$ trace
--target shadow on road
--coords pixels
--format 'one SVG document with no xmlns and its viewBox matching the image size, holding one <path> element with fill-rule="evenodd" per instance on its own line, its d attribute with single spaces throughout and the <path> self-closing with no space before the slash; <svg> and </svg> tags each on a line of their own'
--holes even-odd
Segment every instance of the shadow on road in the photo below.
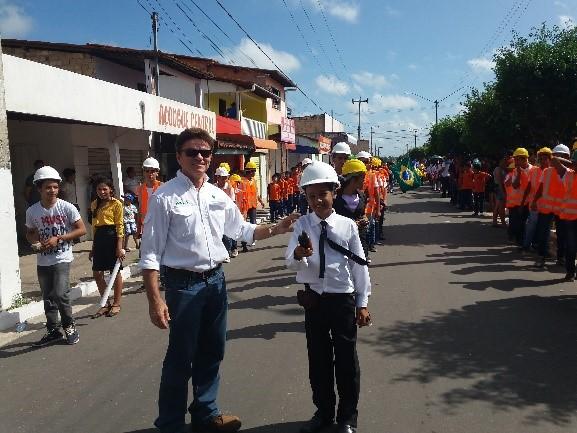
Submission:
<svg viewBox="0 0 577 433">
<path fill-rule="evenodd" d="M 434 222 L 415 224 L 389 225 L 385 227 L 385 235 L 387 238 L 387 243 L 393 245 L 438 245 L 448 248 L 477 247 L 484 248 L 488 245 L 503 244 L 505 240 L 501 231 L 490 231 L 490 224 L 480 221 L 451 222 L 450 223 Z"/>
<path fill-rule="evenodd" d="M 235 293 L 242 292 L 253 289 L 259 287 L 271 288 L 276 287 L 276 288 L 287 287 L 297 283 L 294 274 L 290 277 L 286 277 L 282 278 L 272 279 L 257 281 L 250 282 L 246 284 L 238 286 L 230 284 L 226 284 L 229 288 L 228 292 Z"/>
<path fill-rule="evenodd" d="M 509 299 L 480 302 L 447 312 L 435 313 L 418 322 L 400 321 L 389 327 L 380 328 L 377 338 L 364 340 L 385 357 L 407 358 L 419 365 L 394 378 L 393 382 L 410 382 L 429 383 L 441 379 L 458 381 L 454 388 L 440 395 L 441 404 L 449 414 L 472 401 L 480 401 L 492 404 L 495 410 L 504 411 L 512 409 L 534 409 L 525 421 L 530 424 L 543 422 L 566 426 L 572 421 L 577 409 L 577 349 L 577 296 L 544 297 L 527 296 Z"/>
<path fill-rule="evenodd" d="M 269 323 L 258 325 L 248 326 L 248 327 L 227 331 L 227 340 L 243 339 L 248 338 L 259 338 L 267 340 L 271 340 L 275 338 L 278 333 L 284 333 L 288 332 L 293 333 L 305 333 L 304 321 L 300 322 L 276 323 Z"/>
<path fill-rule="evenodd" d="M 292 296 L 281 296 L 266 295 L 259 297 L 250 299 L 242 300 L 237 301 L 229 304 L 229 310 L 238 309 L 264 309 L 275 306 L 288 305 L 297 305 L 296 295 Z"/>
<path fill-rule="evenodd" d="M 293 433 L 298 432 L 301 427 L 303 426 L 304 422 L 288 422 L 282 423 L 273 424 L 245 429 L 244 428 L 240 430 L 240 433 Z M 149 428 L 147 429 L 143 429 L 126 432 L 124 433 L 158 433 L 158 430 L 155 428 Z"/>
</svg>

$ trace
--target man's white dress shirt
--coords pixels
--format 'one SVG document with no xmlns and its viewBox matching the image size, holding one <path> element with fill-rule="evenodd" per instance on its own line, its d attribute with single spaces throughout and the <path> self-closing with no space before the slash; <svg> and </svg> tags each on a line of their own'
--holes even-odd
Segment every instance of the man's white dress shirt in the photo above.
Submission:
<svg viewBox="0 0 577 433">
<path fill-rule="evenodd" d="M 149 200 L 148 209 L 145 219 L 142 239 L 140 265 L 142 269 L 159 270 L 160 265 L 197 272 L 203 272 L 214 268 L 229 257 L 226 249 L 222 242 L 223 235 L 233 239 L 252 243 L 256 226 L 245 221 L 237 206 L 225 192 L 208 182 L 208 176 L 198 190 L 186 175 L 179 170 L 176 177 L 158 188 Z"/>
<path fill-rule="evenodd" d="M 334 250 L 326 242 L 324 247 L 325 257 L 325 272 L 323 280 L 319 278 L 320 264 L 319 251 L 319 239 L 321 231 L 321 219 L 313 212 L 299 218 L 295 223 L 293 232 L 288 245 L 285 256 L 287 268 L 297 271 L 297 282 L 310 285 L 311 289 L 320 294 L 325 293 L 351 293 L 356 292 L 356 299 L 357 307 L 366 307 L 371 293 L 371 285 L 368 267 L 360 265 Z M 357 225 L 353 220 L 337 214 L 333 212 L 326 220 L 328 238 L 364 259 L 365 257 L 360 240 Z M 294 257 L 294 251 L 298 245 L 298 237 L 304 230 L 312 241 L 313 255 L 298 262 Z"/>
</svg>

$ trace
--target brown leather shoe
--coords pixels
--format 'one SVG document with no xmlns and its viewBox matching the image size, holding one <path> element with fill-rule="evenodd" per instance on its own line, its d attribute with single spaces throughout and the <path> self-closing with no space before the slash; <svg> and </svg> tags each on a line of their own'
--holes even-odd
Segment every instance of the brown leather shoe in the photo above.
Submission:
<svg viewBox="0 0 577 433">
<path fill-rule="evenodd" d="M 207 422 L 200 425 L 191 425 L 191 432 L 196 433 L 219 433 L 223 432 L 228 433 L 233 433 L 238 431 L 241 427 L 241 420 L 237 416 L 223 415 L 218 415 Z"/>
</svg>

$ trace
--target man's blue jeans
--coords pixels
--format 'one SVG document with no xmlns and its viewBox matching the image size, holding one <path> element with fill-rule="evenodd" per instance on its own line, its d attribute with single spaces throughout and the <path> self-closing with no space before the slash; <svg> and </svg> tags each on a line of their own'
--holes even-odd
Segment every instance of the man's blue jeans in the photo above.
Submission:
<svg viewBox="0 0 577 433">
<path fill-rule="evenodd" d="M 166 289 L 165 296 L 171 319 L 168 347 L 163 364 L 159 393 L 159 415 L 155 422 L 156 427 L 163 433 L 179 432 L 185 428 L 185 417 L 187 409 L 189 381 L 192 382 L 193 395 L 192 402 L 188 408 L 193 424 L 201 424 L 220 413 L 216 401 L 219 384 L 219 367 L 224 355 L 226 335 L 227 298 L 224 274 L 222 269 L 215 270 L 208 278 L 203 279 L 190 272 L 163 267 L 161 274 L 163 284 Z"/>
<path fill-rule="evenodd" d="M 538 211 L 534 211 L 530 210 L 525 226 L 525 233 L 523 243 L 523 248 L 528 249 L 534 244 L 537 238 L 536 234 L 537 230 L 537 224 L 539 217 Z"/>
</svg>

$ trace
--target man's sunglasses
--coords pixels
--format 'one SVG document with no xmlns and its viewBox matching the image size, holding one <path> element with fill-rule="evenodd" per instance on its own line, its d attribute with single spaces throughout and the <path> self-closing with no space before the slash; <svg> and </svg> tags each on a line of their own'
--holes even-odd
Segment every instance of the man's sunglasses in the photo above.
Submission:
<svg viewBox="0 0 577 433">
<path fill-rule="evenodd" d="M 200 152 L 200 154 L 203 158 L 207 158 L 211 156 L 212 154 L 212 150 L 210 149 L 196 149 L 188 148 L 183 150 L 182 149 L 182 153 L 188 157 L 192 158 L 197 156 Z"/>
</svg>

